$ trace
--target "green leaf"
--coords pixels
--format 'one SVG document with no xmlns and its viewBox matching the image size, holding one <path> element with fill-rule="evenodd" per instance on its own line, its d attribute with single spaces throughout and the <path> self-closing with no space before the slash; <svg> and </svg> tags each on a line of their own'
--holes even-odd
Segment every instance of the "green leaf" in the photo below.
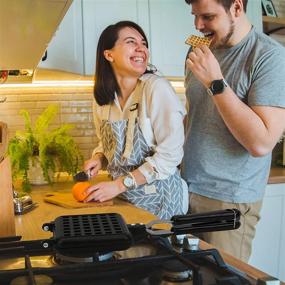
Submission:
<svg viewBox="0 0 285 285">
<path fill-rule="evenodd" d="M 33 126 L 30 113 L 26 110 L 21 110 L 20 113 L 24 118 L 25 124 L 25 129 L 17 131 L 14 137 L 9 142 L 8 149 L 8 153 L 11 159 L 13 179 L 22 178 L 22 190 L 26 192 L 30 191 L 31 187 L 28 175 L 29 165 L 29 160 L 34 156 L 38 154 L 43 174 L 47 182 L 51 183 L 52 181 L 51 172 L 60 171 L 64 171 L 73 176 L 79 170 L 81 165 L 83 162 L 83 157 L 79 150 L 79 149 L 72 136 L 68 133 L 73 127 L 72 125 L 66 124 L 50 130 L 50 124 L 54 119 L 59 109 L 58 105 L 49 105 L 37 118 L 33 128 Z"/>
</svg>

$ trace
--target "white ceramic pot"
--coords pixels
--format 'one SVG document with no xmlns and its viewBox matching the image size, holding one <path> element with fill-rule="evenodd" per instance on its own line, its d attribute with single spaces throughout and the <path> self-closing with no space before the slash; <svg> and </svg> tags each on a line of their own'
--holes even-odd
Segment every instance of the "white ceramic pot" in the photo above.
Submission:
<svg viewBox="0 0 285 285">
<path fill-rule="evenodd" d="M 48 184 L 43 175 L 43 172 L 40 163 L 39 157 L 38 156 L 34 156 L 29 160 L 29 164 L 28 177 L 32 185 L 43 185 Z M 49 172 L 51 178 L 52 176 L 53 178 L 52 171 Z"/>
</svg>

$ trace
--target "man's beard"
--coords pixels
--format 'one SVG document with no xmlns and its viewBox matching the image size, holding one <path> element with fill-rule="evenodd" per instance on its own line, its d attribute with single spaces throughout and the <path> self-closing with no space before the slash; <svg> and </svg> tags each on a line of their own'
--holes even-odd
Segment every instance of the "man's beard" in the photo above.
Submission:
<svg viewBox="0 0 285 285">
<path fill-rule="evenodd" d="M 224 48 L 229 46 L 228 43 L 234 32 L 235 26 L 234 27 L 234 23 L 231 16 L 230 18 L 229 16 L 230 26 L 229 31 L 225 37 L 224 37 L 217 43 L 216 48 Z"/>
</svg>

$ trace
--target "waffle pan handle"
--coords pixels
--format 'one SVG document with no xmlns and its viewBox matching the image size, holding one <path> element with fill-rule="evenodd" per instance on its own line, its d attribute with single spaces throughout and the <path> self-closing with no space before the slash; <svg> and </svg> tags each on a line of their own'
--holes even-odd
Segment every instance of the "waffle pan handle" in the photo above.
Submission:
<svg viewBox="0 0 285 285">
<path fill-rule="evenodd" d="M 221 231 L 228 230 L 232 230 L 236 229 L 240 227 L 240 211 L 236 209 L 225 209 L 227 210 L 212 211 L 199 214 L 179 215 L 172 217 L 172 225 L 171 231 L 175 234 L 200 233 L 205 232 Z"/>
</svg>

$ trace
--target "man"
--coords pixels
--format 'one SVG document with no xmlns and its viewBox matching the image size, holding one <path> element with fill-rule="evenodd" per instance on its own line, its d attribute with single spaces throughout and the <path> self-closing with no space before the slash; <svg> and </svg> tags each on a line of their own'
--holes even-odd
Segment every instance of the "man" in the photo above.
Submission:
<svg viewBox="0 0 285 285">
<path fill-rule="evenodd" d="M 256 31 L 249 21 L 245 13 L 248 0 L 185 0 L 187 4 L 192 5 L 192 13 L 195 17 L 195 23 L 196 29 L 212 40 L 210 48 L 204 45 L 193 49 L 188 55 L 186 62 L 186 76 L 185 83 L 187 98 L 190 102 L 190 108 L 187 123 L 187 129 L 184 161 L 182 167 L 183 178 L 188 182 L 190 194 L 190 207 L 192 213 L 231 208 L 238 208 L 241 212 L 241 227 L 237 230 L 202 234 L 201 238 L 221 249 L 244 261 L 248 261 L 251 251 L 251 244 L 255 234 L 255 227 L 260 217 L 260 211 L 270 168 L 272 150 L 284 131 L 285 119 L 285 49 L 280 45 L 265 35 Z"/>
</svg>

